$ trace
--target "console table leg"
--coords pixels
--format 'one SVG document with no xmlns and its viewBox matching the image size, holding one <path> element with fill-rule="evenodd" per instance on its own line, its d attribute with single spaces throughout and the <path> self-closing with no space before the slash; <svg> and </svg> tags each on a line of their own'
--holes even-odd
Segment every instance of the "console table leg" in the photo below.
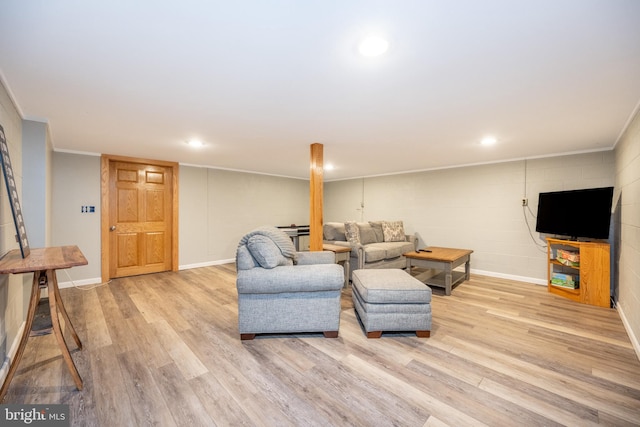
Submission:
<svg viewBox="0 0 640 427">
<path fill-rule="evenodd" d="M 49 295 L 49 304 L 53 328 L 64 359 L 71 374 L 78 390 L 82 390 L 83 383 L 71 356 L 60 325 L 58 310 L 60 306 L 68 328 L 69 327 L 77 344 L 79 340 L 64 308 L 58 289 L 55 270 L 46 270 Z"/>
<path fill-rule="evenodd" d="M 54 290 L 56 298 L 58 308 L 63 317 L 66 326 L 70 332 L 78 348 L 78 349 L 82 350 L 82 344 L 65 309 L 59 290 L 56 273 L 53 270 L 53 276 Z"/>
<path fill-rule="evenodd" d="M 0 390 L 0 403 L 3 401 L 10 384 L 14 375 L 17 370 L 20 361 L 23 355 L 28 339 L 30 335 L 35 313 L 39 303 L 40 297 L 39 279 L 40 275 L 39 272 L 34 272 L 30 302 L 23 332 L 17 351 L 13 360 L 10 365 L 10 367 L 1 389 Z"/>
</svg>

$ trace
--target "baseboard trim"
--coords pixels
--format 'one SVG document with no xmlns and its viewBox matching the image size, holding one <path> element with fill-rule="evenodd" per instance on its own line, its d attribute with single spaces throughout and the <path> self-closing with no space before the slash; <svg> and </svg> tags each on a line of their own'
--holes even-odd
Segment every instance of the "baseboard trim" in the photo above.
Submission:
<svg viewBox="0 0 640 427">
<path fill-rule="evenodd" d="M 505 279 L 535 284 L 540 285 L 547 286 L 547 282 L 546 279 L 539 279 L 525 276 L 521 276 L 499 273 L 488 271 L 473 269 L 470 270 L 471 274 L 476 274 L 485 276 Z"/>
<path fill-rule="evenodd" d="M 232 259 L 226 259 L 206 262 L 202 263 L 198 263 L 183 265 L 179 266 L 179 270 L 186 270 L 196 268 L 206 267 L 210 266 L 226 264 L 231 263 L 235 263 L 235 258 L 230 258 Z"/>
<path fill-rule="evenodd" d="M 74 287 L 89 285 L 94 285 L 99 284 L 101 283 L 101 279 L 102 278 L 98 277 L 94 278 L 79 280 L 63 282 L 58 281 L 58 286 L 60 289 Z"/>
<path fill-rule="evenodd" d="M 21 324 L 19 329 L 3 362 L 0 368 L 0 384 L 3 384 L 8 374 L 10 364 L 14 359 L 17 352 L 24 329 L 26 325 L 26 321 Z"/>
<path fill-rule="evenodd" d="M 637 357 L 640 361 L 640 342 L 635 335 L 630 323 L 629 323 L 622 306 L 619 301 L 616 305 L 616 308 L 618 312 L 628 335 Z"/>
</svg>

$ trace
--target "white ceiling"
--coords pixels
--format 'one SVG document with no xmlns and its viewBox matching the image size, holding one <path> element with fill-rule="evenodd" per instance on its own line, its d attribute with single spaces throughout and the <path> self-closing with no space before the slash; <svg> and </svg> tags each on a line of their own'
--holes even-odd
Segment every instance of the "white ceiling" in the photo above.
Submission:
<svg viewBox="0 0 640 427">
<path fill-rule="evenodd" d="M 138 1 L 2 0 L 0 7 L 0 75 L 25 119 L 48 121 L 55 150 L 116 154 L 303 178 L 309 178 L 309 145 L 316 142 L 324 144 L 324 162 L 335 164 L 335 170 L 325 172 L 325 180 L 437 168 L 577 152 L 612 149 L 640 99 L 640 0 L 455 0 L 451 1 L 407 0 L 386 1 L 364 0 Z M 372 31 L 389 39 L 390 49 L 383 57 L 367 58 L 357 55 L 357 41 Z M 479 140 L 490 133 L 499 140 L 493 147 L 481 147 Z M 184 143 L 195 136 L 207 144 L 196 151 Z"/>
</svg>

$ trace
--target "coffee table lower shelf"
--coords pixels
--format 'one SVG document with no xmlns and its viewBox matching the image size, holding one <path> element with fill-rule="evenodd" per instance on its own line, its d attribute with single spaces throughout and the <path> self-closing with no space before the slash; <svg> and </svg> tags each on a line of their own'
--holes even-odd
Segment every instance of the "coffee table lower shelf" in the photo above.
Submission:
<svg viewBox="0 0 640 427">
<path fill-rule="evenodd" d="M 446 278 L 446 272 L 443 271 L 433 276 L 426 279 L 425 283 L 430 286 L 434 286 L 443 288 L 447 289 Z M 452 281 L 451 286 L 453 286 L 465 280 L 466 280 L 466 276 L 465 272 L 456 271 L 452 271 L 451 276 L 452 274 Z"/>
<path fill-rule="evenodd" d="M 412 267 L 441 270 L 441 272 L 433 276 L 426 279 L 425 283 L 430 286 L 443 287 L 447 296 L 451 294 L 452 286 L 470 278 L 470 258 L 473 251 L 466 249 L 461 249 L 437 247 L 428 247 L 418 252 L 408 252 L 403 254 L 407 261 L 407 272 L 411 272 Z M 454 271 L 455 268 L 464 264 L 464 272 Z"/>
</svg>

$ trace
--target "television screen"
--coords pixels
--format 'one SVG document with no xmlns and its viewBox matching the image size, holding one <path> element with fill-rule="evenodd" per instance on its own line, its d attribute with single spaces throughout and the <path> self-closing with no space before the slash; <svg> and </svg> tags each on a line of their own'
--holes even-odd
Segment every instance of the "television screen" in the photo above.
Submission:
<svg viewBox="0 0 640 427">
<path fill-rule="evenodd" d="M 600 239 L 608 239 L 611 216 L 611 210 L 613 195 L 613 187 L 539 193 L 539 197 L 536 227 L 537 232 L 567 237 L 573 239 L 585 238 Z"/>
</svg>

